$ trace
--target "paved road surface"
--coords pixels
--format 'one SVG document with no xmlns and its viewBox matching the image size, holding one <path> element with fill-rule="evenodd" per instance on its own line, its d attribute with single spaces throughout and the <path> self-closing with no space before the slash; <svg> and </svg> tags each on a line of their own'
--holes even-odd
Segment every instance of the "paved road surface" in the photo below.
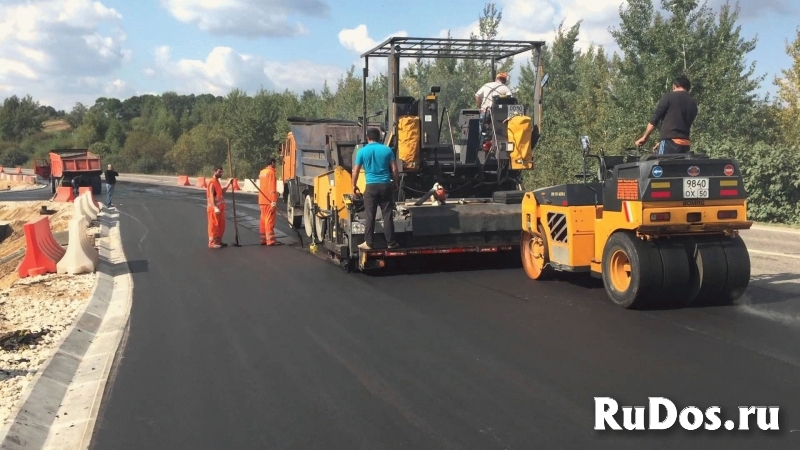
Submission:
<svg viewBox="0 0 800 450">
<path fill-rule="evenodd" d="M 649 445 L 660 448 L 800 448 L 800 426 L 800 299 L 796 264 L 790 258 L 753 254 L 755 282 L 744 306 L 645 312 L 624 311 L 610 305 L 598 285 L 566 281 L 529 283 L 519 267 L 375 277 L 345 272 L 293 245 L 270 248 L 258 246 L 256 233 L 240 226 L 242 248 L 206 249 L 206 224 L 201 191 L 124 183 L 117 191 L 125 250 L 134 274 L 134 302 L 128 338 L 100 416 L 93 445 L 95 449 L 181 448 L 194 449 L 241 448 L 416 448 L 642 448 Z M 648 396 L 665 396 L 680 408 L 720 406 L 722 420 L 737 419 L 735 408 L 742 405 L 780 406 L 780 431 L 617 433 L 593 431 L 595 396 L 611 396 L 624 405 L 646 405 Z M 797 244 L 772 246 L 769 232 L 756 230 L 748 240 L 766 239 L 764 251 L 796 251 Z M 236 195 L 238 210 L 257 216 L 254 196 Z M 279 219 L 285 242 L 292 244 L 292 234 Z M 765 258 L 776 258 L 782 264 L 769 271 Z M 233 223 L 228 224 L 227 242 L 232 241 Z"/>
<path fill-rule="evenodd" d="M 134 280 L 134 298 L 129 333 L 100 413 L 92 449 L 313 449 L 400 448 L 407 449 L 660 448 L 800 448 L 800 418 L 800 294 L 796 259 L 753 253 L 754 283 L 742 306 L 643 312 L 624 311 L 609 304 L 601 287 L 577 281 L 529 282 L 519 267 L 375 277 L 345 272 L 295 246 L 296 240 L 280 218 L 284 247 L 259 247 L 252 220 L 239 227 L 242 247 L 208 251 L 202 191 L 123 183 L 114 194 L 122 219 L 122 237 Z M 611 396 L 623 406 L 645 406 L 649 396 L 664 396 L 679 406 L 722 407 L 721 420 L 737 419 L 736 406 L 780 406 L 780 432 L 740 431 L 594 432 L 594 396 Z M 748 243 L 771 253 L 800 252 L 797 235 L 754 230 L 747 233 Z M 257 216 L 254 196 L 236 195 L 238 212 Z M 226 242 L 233 241 L 233 224 L 229 221 Z"/>
</svg>

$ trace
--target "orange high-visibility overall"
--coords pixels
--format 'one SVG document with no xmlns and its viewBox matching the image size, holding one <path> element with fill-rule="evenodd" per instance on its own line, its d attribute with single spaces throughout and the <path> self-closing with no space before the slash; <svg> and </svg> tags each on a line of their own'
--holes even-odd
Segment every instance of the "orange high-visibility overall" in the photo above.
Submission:
<svg viewBox="0 0 800 450">
<path fill-rule="evenodd" d="M 275 225 L 277 210 L 271 205 L 277 202 L 278 198 L 276 175 L 275 168 L 268 166 L 259 173 L 259 204 L 261 212 L 260 229 L 260 239 L 262 245 L 275 245 L 276 241 L 274 229 Z"/>
<path fill-rule="evenodd" d="M 207 207 L 209 248 L 216 248 L 222 244 L 222 240 L 225 230 L 226 221 L 225 216 L 225 204 L 224 193 L 220 183 L 216 177 L 212 177 L 207 187 Z M 214 212 L 215 207 L 219 208 L 219 213 Z"/>
</svg>

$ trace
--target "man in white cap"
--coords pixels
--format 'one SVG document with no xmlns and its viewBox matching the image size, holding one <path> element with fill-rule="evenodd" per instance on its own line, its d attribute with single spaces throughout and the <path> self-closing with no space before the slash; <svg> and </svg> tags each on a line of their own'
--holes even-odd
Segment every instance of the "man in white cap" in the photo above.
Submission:
<svg viewBox="0 0 800 450">
<path fill-rule="evenodd" d="M 482 122 L 486 113 L 491 107 L 495 96 L 505 95 L 510 96 L 512 95 L 511 89 L 507 86 L 508 76 L 506 72 L 502 72 L 497 74 L 495 81 L 489 82 L 483 85 L 475 94 L 476 105 L 480 110 L 480 118 Z"/>
</svg>

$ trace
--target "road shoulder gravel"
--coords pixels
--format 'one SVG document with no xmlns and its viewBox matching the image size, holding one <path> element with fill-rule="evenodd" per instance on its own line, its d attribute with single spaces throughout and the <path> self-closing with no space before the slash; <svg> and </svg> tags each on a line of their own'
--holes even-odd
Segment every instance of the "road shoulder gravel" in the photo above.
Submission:
<svg viewBox="0 0 800 450">
<path fill-rule="evenodd" d="M 22 394 L 20 401 L 11 415 L 12 419 L 0 432 L 0 448 L 12 449 L 86 448 L 91 439 L 95 421 L 114 360 L 126 331 L 132 298 L 132 280 L 122 247 L 119 226 L 119 213 L 105 210 L 98 219 L 101 224 L 101 238 L 97 241 L 101 258 L 97 271 L 97 280 L 91 298 L 66 336 Z"/>
</svg>

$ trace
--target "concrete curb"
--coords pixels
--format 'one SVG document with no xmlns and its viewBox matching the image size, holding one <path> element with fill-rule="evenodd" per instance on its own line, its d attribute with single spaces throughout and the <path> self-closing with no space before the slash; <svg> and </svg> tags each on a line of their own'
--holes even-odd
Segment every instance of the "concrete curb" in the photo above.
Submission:
<svg viewBox="0 0 800 450">
<path fill-rule="evenodd" d="M 96 274 L 96 282 L 89 300 L 76 321 L 22 394 L 20 401 L 10 416 L 11 420 L 0 432 L 2 449 L 15 449 L 88 448 L 101 401 L 114 359 L 127 326 L 132 297 L 132 279 L 121 245 L 118 212 L 104 211 L 100 217 L 102 237 L 98 244 L 101 259 Z"/>
</svg>

